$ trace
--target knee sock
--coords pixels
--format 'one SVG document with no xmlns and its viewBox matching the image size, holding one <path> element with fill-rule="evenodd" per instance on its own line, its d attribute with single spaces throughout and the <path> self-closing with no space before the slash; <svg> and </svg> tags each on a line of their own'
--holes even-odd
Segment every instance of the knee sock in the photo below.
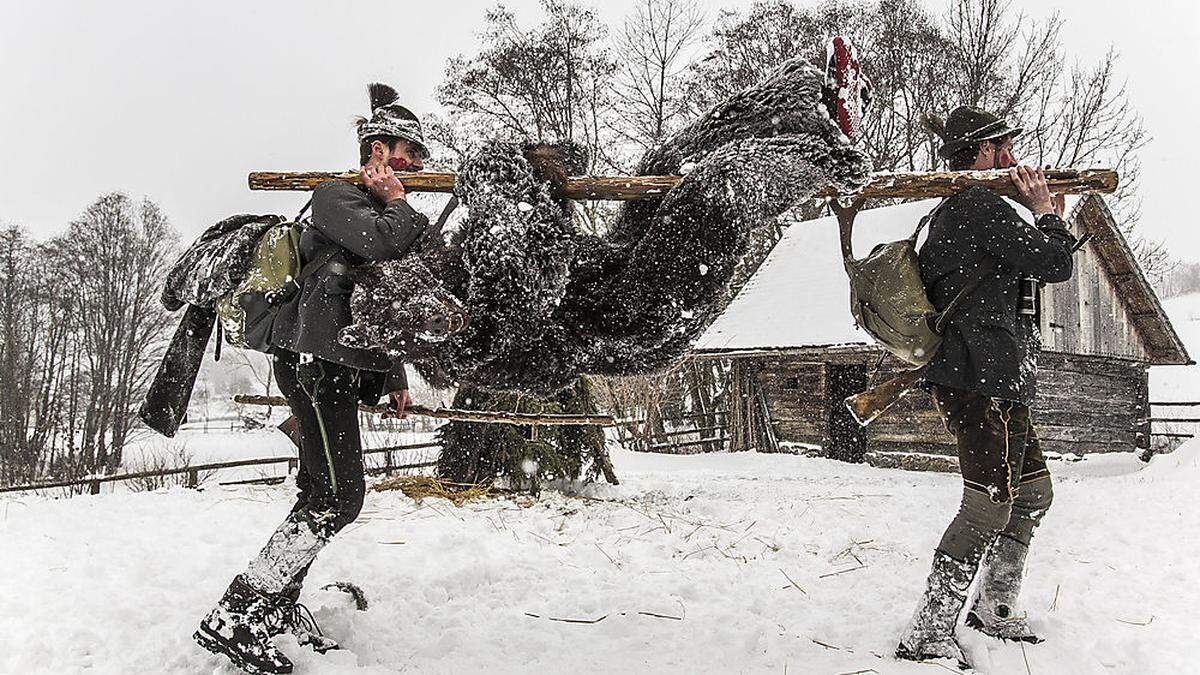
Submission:
<svg viewBox="0 0 1200 675">
<path fill-rule="evenodd" d="M 959 511 L 946 530 L 938 546 L 937 550 L 963 563 L 978 564 L 987 548 L 994 541 L 996 536 L 1008 525 L 1014 507 L 1010 502 L 994 502 L 989 495 L 980 491 L 967 487 L 963 490 L 963 496 Z"/>
</svg>

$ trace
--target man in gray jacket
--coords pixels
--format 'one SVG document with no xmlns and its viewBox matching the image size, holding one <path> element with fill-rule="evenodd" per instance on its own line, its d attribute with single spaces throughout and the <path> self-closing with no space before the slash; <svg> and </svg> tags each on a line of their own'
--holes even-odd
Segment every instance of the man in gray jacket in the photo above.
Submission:
<svg viewBox="0 0 1200 675">
<path fill-rule="evenodd" d="M 247 569 L 235 578 L 215 609 L 207 615 L 193 637 L 206 649 L 225 656 L 250 673 L 291 673 L 292 664 L 270 639 L 287 631 L 320 653 L 338 646 L 322 635 L 297 602 L 307 569 L 330 538 L 356 518 L 364 501 L 365 485 L 357 406 L 360 401 L 375 403 L 386 390 L 394 413 L 399 416 L 410 402 L 403 364 L 393 364 L 384 354 L 346 347 L 337 340 L 342 329 L 350 324 L 351 267 L 368 262 L 399 259 L 430 233 L 430 222 L 409 205 L 395 171 L 421 170 L 428 153 L 417 116 L 399 104 L 393 88 L 374 83 L 370 87 L 372 116 L 358 123 L 362 187 L 339 181 L 324 182 L 314 190 L 312 224 L 300 237 L 302 260 L 326 260 L 317 271 L 306 278 L 296 296 L 281 308 L 272 330 L 273 371 L 298 423 L 300 439 L 297 504 Z"/>
</svg>

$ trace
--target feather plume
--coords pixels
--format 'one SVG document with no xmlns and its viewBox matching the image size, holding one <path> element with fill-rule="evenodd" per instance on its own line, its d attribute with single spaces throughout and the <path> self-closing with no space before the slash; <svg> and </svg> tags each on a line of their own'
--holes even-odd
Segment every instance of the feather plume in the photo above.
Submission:
<svg viewBox="0 0 1200 675">
<path fill-rule="evenodd" d="M 933 114 L 926 113 L 921 116 L 921 124 L 928 132 L 943 140 L 946 138 L 945 123 L 941 117 Z"/>
<path fill-rule="evenodd" d="M 371 106 L 371 110 L 374 111 L 381 107 L 387 106 L 395 103 L 400 99 L 395 89 L 388 85 L 381 83 L 371 83 L 368 88 Z"/>
</svg>

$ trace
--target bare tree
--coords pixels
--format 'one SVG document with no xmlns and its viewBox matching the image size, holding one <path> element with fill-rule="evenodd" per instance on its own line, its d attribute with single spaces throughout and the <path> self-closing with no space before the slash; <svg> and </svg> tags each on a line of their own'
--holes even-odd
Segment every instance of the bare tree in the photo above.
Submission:
<svg viewBox="0 0 1200 675">
<path fill-rule="evenodd" d="M 1180 262 L 1165 277 L 1159 287 L 1161 294 L 1168 298 L 1186 294 L 1200 292 L 1200 262 Z"/>
<path fill-rule="evenodd" d="M 31 446 L 28 432 L 31 425 L 33 393 L 38 384 L 35 380 L 37 347 L 33 334 L 35 309 L 29 282 L 29 243 L 21 230 L 13 226 L 0 231 L 0 331 L 4 337 L 0 344 L 0 481 L 22 480 L 36 467 L 37 453 Z"/>
<path fill-rule="evenodd" d="M 514 14 L 501 6 L 486 12 L 481 51 L 473 57 L 460 56 L 450 60 L 437 96 L 447 115 L 434 119 L 430 127 L 435 140 L 459 154 L 484 139 L 493 138 L 547 142 L 573 141 L 589 149 L 587 172 L 600 173 L 620 167 L 611 129 L 612 85 L 616 67 L 605 44 L 607 30 L 593 10 L 565 0 L 542 0 L 543 21 L 527 29 L 517 24 Z M 582 226 L 592 231 L 602 231 L 613 210 L 610 205 L 594 202 L 582 204 L 578 212 Z"/>
<path fill-rule="evenodd" d="M 622 55 L 617 82 L 613 127 L 620 138 L 633 142 L 642 152 L 661 143 L 676 127 L 679 121 L 687 112 L 685 81 L 687 58 L 699 39 L 705 18 L 693 0 L 642 0 L 626 19 L 615 39 L 616 51 Z"/>
<path fill-rule="evenodd" d="M 82 216 L 70 224 L 66 233 L 49 242 L 44 252 L 52 275 L 61 286 L 62 320 L 70 325 L 74 377 L 69 386 L 75 408 L 67 417 L 79 419 L 79 448 L 81 460 L 89 467 L 111 469 L 121 464 L 122 451 L 135 422 L 136 408 L 156 365 L 170 318 L 156 299 L 172 259 L 177 237 L 159 208 L 147 200 L 137 204 L 124 195 L 113 193 L 103 196 L 86 209 Z"/>
<path fill-rule="evenodd" d="M 593 10 L 561 0 L 542 0 L 545 21 L 531 28 L 521 28 L 512 12 L 500 6 L 486 12 L 481 51 L 472 58 L 461 56 L 451 59 L 437 95 L 458 130 L 470 129 L 469 137 L 501 137 L 547 141 L 574 140 L 585 143 L 596 141 L 607 101 L 606 92 L 615 68 L 602 42 L 607 32 Z"/>
<path fill-rule="evenodd" d="M 816 30 L 810 13 L 785 0 L 766 0 L 755 3 L 744 17 L 733 10 L 722 10 L 707 40 L 709 47 L 706 54 L 690 67 L 687 99 L 691 116 L 698 115 L 735 93 L 761 80 L 774 68 L 784 61 L 797 56 L 804 56 L 816 60 L 822 40 L 815 38 Z"/>
</svg>

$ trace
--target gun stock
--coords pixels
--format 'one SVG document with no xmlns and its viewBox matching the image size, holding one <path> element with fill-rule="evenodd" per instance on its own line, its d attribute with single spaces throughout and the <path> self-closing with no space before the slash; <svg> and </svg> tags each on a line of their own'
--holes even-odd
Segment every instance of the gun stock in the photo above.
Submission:
<svg viewBox="0 0 1200 675">
<path fill-rule="evenodd" d="M 857 394 L 848 397 L 843 401 L 847 408 L 861 426 L 867 426 L 911 391 L 924 376 L 927 367 L 923 366 L 906 372 Z"/>
</svg>

